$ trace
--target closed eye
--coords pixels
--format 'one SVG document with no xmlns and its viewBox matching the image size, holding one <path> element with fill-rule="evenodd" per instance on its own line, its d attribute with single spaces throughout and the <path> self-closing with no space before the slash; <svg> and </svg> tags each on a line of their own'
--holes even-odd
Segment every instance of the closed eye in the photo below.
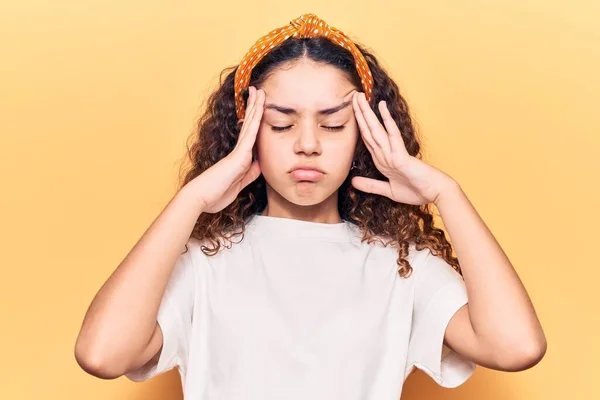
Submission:
<svg viewBox="0 0 600 400">
<path fill-rule="evenodd" d="M 330 131 L 337 131 L 342 130 L 345 126 L 346 125 L 342 125 L 340 126 L 325 126 L 321 127 L 323 128 Z M 289 129 L 293 126 L 290 125 L 290 126 L 281 127 L 277 126 L 272 126 L 272 130 L 278 132 L 284 131 Z"/>
</svg>

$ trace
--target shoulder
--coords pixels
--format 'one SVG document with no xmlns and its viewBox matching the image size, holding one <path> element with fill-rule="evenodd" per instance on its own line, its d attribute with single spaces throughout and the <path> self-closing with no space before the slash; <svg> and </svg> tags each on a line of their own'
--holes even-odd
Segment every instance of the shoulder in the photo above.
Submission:
<svg viewBox="0 0 600 400">
<path fill-rule="evenodd" d="M 432 291 L 446 285 L 463 285 L 463 280 L 460 273 L 440 255 L 435 255 L 430 248 L 418 249 L 413 246 L 411 259 L 410 261 L 416 285 L 422 288 L 429 287 Z"/>
<path fill-rule="evenodd" d="M 381 235 L 374 235 L 373 237 L 362 242 L 362 245 L 371 247 L 374 251 L 397 255 L 398 256 L 400 253 L 400 245 L 390 237 Z M 404 257 L 411 265 L 415 264 L 419 265 L 424 263 L 428 257 L 433 256 L 429 248 L 417 249 L 415 242 L 409 242 L 407 255 Z M 358 234 L 362 235 L 358 228 L 354 228 Z"/>
<path fill-rule="evenodd" d="M 387 236 L 381 235 L 375 235 L 369 239 L 362 240 L 362 232 L 358 228 L 354 228 L 357 233 L 358 242 L 360 247 L 369 251 L 373 256 L 382 257 L 389 260 L 393 259 L 395 263 L 400 256 L 401 252 L 399 243 Z M 407 252 L 402 258 L 409 262 L 413 270 L 418 269 L 422 269 L 422 267 L 428 260 L 428 258 L 433 256 L 429 248 L 417 249 L 415 242 L 409 242 L 407 248 Z"/>
<path fill-rule="evenodd" d="M 179 256 L 176 263 L 175 270 L 179 270 L 181 274 L 188 276 L 193 275 L 198 267 L 202 265 L 203 261 L 207 256 L 202 250 L 203 246 L 207 245 L 206 241 L 191 237 L 190 237 L 181 249 Z"/>
<path fill-rule="evenodd" d="M 410 265 L 413 271 L 411 275 L 413 278 L 420 277 L 417 279 L 427 279 L 428 274 L 433 274 L 441 272 L 448 273 L 456 272 L 451 265 L 447 263 L 443 257 L 434 254 L 430 248 L 426 247 L 422 248 L 418 248 L 414 242 L 409 242 L 407 254 L 403 257 Z M 375 253 L 383 255 L 387 257 L 393 257 L 397 260 L 400 255 L 400 248 L 398 243 L 392 241 L 385 237 L 377 236 L 369 243 L 363 242 L 362 246 L 369 246 Z"/>
</svg>

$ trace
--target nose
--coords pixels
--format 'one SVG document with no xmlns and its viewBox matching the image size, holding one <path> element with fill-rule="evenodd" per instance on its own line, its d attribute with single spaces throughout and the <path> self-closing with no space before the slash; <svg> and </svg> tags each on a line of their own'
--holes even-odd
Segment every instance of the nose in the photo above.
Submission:
<svg viewBox="0 0 600 400">
<path fill-rule="evenodd" d="M 297 153 L 305 153 L 306 155 L 319 154 L 321 151 L 321 147 L 320 142 L 317 136 L 317 129 L 311 124 L 303 124 L 303 126 L 299 126 L 299 129 L 297 129 L 298 135 L 295 142 L 294 147 L 294 151 Z"/>
</svg>

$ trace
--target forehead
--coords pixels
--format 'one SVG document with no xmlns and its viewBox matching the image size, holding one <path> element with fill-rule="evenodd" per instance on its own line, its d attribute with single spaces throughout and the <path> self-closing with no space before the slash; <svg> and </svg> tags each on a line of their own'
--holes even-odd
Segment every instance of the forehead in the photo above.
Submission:
<svg viewBox="0 0 600 400">
<path fill-rule="evenodd" d="M 285 64 L 271 73 L 261 86 L 266 95 L 265 102 L 303 110 L 320 109 L 338 104 L 342 100 L 347 99 L 348 95 L 357 88 L 349 80 L 345 72 L 333 66 L 304 59 L 297 62 Z"/>
</svg>

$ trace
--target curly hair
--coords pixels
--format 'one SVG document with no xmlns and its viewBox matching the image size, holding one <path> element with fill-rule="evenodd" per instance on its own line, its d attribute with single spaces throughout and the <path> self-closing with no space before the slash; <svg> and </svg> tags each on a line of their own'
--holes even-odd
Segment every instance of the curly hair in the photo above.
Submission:
<svg viewBox="0 0 600 400">
<path fill-rule="evenodd" d="M 357 175 L 382 180 L 388 179 L 376 169 L 369 152 L 361 138 L 357 144 L 354 156 L 354 166 L 338 191 L 338 210 L 342 219 L 359 226 L 363 234 L 362 241 L 372 242 L 379 241 L 385 246 L 391 245 L 398 249 L 398 274 L 405 279 L 412 274 L 412 267 L 407 259 L 410 243 L 415 244 L 417 251 L 428 247 L 433 254 L 440 256 L 462 276 L 458 259 L 452 255 L 452 247 L 446 238 L 443 230 L 435 227 L 430 203 L 421 206 L 398 203 L 386 197 L 357 190 L 350 183 L 352 177 Z M 206 107 L 198 121 L 197 127 L 187 140 L 187 156 L 190 166 L 180 170 L 180 189 L 234 150 L 241 127 L 237 120 L 234 97 L 234 78 L 237 66 L 225 68 L 221 73 L 218 88 L 206 99 Z M 244 188 L 230 205 L 216 213 L 201 213 L 190 236 L 204 242 L 201 248 L 206 255 L 214 255 L 223 247 L 229 248 L 233 243 L 232 237 L 241 234 L 242 240 L 248 218 L 264 209 L 267 202 L 265 178 L 261 176 Z M 337 67 L 357 88 L 362 88 L 352 54 L 346 49 L 323 37 L 297 39 L 292 37 L 271 50 L 253 69 L 248 86 L 259 87 L 279 66 L 305 58 Z M 398 87 L 372 53 L 362 45 L 356 44 L 368 63 L 373 79 L 373 86 L 371 106 L 380 122 L 383 122 L 378 108 L 372 106 L 385 99 L 392 117 L 401 131 L 409 155 L 422 159 L 421 148 L 406 101 L 401 95 Z M 248 89 L 243 92 L 244 103 L 248 98 Z"/>
</svg>

